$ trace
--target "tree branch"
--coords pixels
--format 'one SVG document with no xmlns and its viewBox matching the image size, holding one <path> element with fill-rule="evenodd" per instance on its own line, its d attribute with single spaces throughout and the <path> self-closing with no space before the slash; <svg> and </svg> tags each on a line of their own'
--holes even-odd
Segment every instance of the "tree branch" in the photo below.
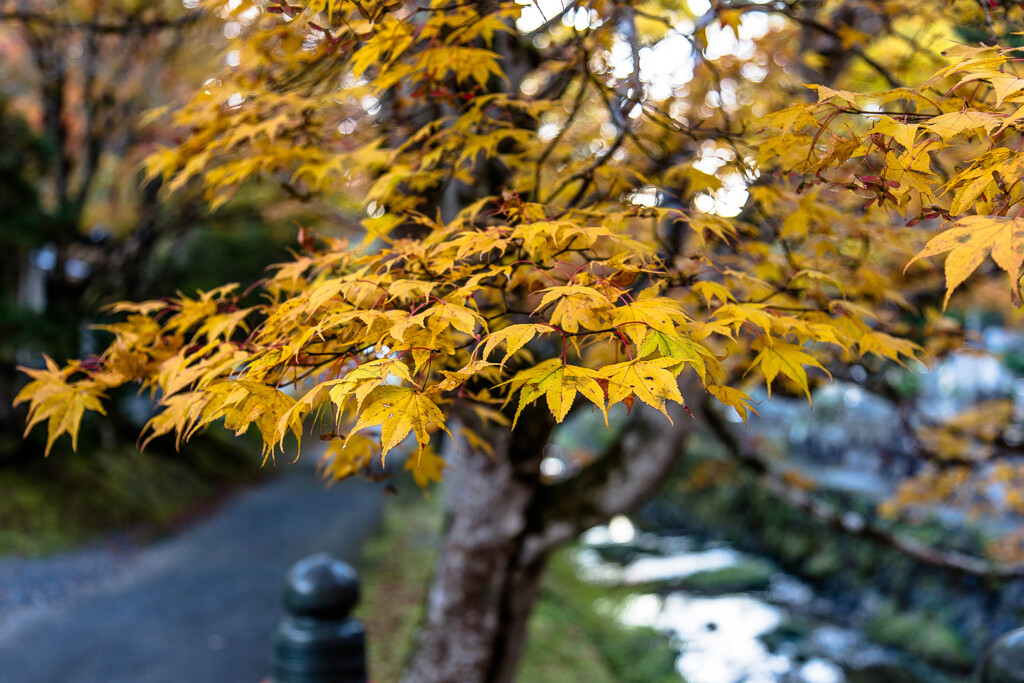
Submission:
<svg viewBox="0 0 1024 683">
<path fill-rule="evenodd" d="M 775 14 L 779 14 L 786 17 L 800 25 L 814 30 L 829 36 L 836 40 L 841 42 L 841 37 L 835 29 L 810 18 L 800 16 L 787 10 L 775 5 L 744 4 L 728 5 L 727 9 L 739 9 L 749 12 L 759 12 Z M 903 83 L 881 64 L 869 56 L 858 45 L 851 45 L 847 50 L 852 54 L 858 57 L 885 79 L 891 87 L 896 88 L 906 87 Z"/>
<path fill-rule="evenodd" d="M 1024 577 L 1024 564 L 1011 564 L 993 563 L 982 558 L 957 551 L 934 548 L 905 535 L 879 528 L 859 514 L 841 510 L 816 498 L 810 493 L 786 483 L 784 479 L 773 472 L 769 463 L 744 447 L 712 409 L 705 409 L 706 422 L 736 461 L 757 475 L 766 488 L 790 505 L 806 512 L 819 522 L 845 534 L 862 537 L 893 548 L 914 559 L 933 566 L 984 579 L 1007 579 Z"/>
<path fill-rule="evenodd" d="M 574 538 L 587 529 L 634 508 L 661 483 L 681 455 L 683 444 L 701 418 L 701 412 L 691 416 L 684 405 L 670 404 L 666 407 L 672 422 L 668 423 L 664 415 L 645 405 L 636 406 L 631 421 L 626 425 L 610 452 L 572 479 L 546 488 L 538 498 L 537 508 L 544 511 L 542 532 L 528 539 L 524 553 L 527 558 L 543 555 Z M 698 378 L 694 375 L 681 382 L 680 391 L 685 396 L 696 396 L 702 392 Z"/>
</svg>

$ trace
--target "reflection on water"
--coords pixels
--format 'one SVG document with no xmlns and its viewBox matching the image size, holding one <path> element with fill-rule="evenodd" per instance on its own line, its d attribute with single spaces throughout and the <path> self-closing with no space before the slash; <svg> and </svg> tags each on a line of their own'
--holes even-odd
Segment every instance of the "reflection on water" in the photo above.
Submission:
<svg viewBox="0 0 1024 683">
<path fill-rule="evenodd" d="M 845 680 L 842 670 L 833 663 L 827 660 L 819 659 L 812 659 L 806 663 L 801 667 L 799 672 L 801 679 L 807 683 L 837 683 Z"/>
<path fill-rule="evenodd" d="M 625 567 L 622 574 L 622 583 L 633 585 L 681 578 L 702 572 L 731 567 L 737 563 L 739 555 L 735 550 L 724 548 L 717 548 L 699 552 L 692 552 L 662 557 L 646 557 L 635 560 Z"/>
<path fill-rule="evenodd" d="M 699 549 L 693 540 L 683 537 L 667 538 L 637 532 L 627 518 L 619 517 L 610 526 L 594 528 L 583 537 L 583 547 L 574 554 L 577 571 L 584 580 L 605 585 L 634 585 L 644 590 L 616 606 L 603 599 L 594 607 L 627 625 L 651 627 L 664 633 L 678 648 L 677 670 L 688 683 L 848 683 L 853 672 L 882 671 L 876 667 L 900 667 L 894 653 L 869 642 L 860 631 L 839 627 L 817 618 L 806 618 L 817 599 L 812 589 L 792 576 L 776 572 L 761 590 L 731 588 L 718 595 L 675 589 L 698 576 L 739 569 L 761 561 L 727 547 Z M 803 633 L 781 635 L 794 614 L 811 624 Z M 628 558 L 626 562 L 610 561 L 608 557 Z"/>
<path fill-rule="evenodd" d="M 687 538 L 664 538 L 652 536 L 638 536 L 632 523 L 627 517 L 620 515 L 613 518 L 608 525 L 595 527 L 586 532 L 582 538 L 583 545 L 591 547 L 579 551 L 576 558 L 577 568 L 584 580 L 594 583 L 635 585 L 667 581 L 683 578 L 702 572 L 722 569 L 736 565 L 742 555 L 729 548 L 716 548 L 700 551 L 693 550 L 692 545 Z M 633 544 L 637 549 L 659 554 L 643 555 L 624 566 L 603 560 L 593 547 Z"/>
<path fill-rule="evenodd" d="M 770 653 L 758 638 L 776 629 L 782 621 L 781 611 L 749 596 L 693 597 L 681 592 L 672 592 L 664 598 L 650 594 L 633 597 L 626 605 L 619 617 L 623 623 L 636 626 L 649 626 L 670 634 L 677 640 L 682 651 L 676 666 L 685 679 L 691 683 L 774 683 L 792 668 L 788 658 Z"/>
</svg>

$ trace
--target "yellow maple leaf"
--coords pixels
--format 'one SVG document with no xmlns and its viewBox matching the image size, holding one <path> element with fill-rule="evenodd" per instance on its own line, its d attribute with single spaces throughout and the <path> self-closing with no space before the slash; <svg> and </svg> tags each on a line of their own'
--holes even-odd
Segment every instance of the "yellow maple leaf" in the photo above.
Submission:
<svg viewBox="0 0 1024 683">
<path fill-rule="evenodd" d="M 966 110 L 939 115 L 929 119 L 922 124 L 946 141 L 962 133 L 972 133 L 981 130 L 987 133 L 1002 124 L 1002 119 L 999 115 L 989 112 L 984 112 L 973 110 Z"/>
<path fill-rule="evenodd" d="M 550 316 L 551 322 L 567 332 L 576 333 L 582 324 L 586 329 L 600 329 L 610 324 L 609 311 L 611 303 L 608 295 L 588 286 L 572 284 L 563 286 L 557 286 L 542 290 L 544 295 L 540 303 L 534 311 L 534 315 L 553 302 L 557 302 Z"/>
<path fill-rule="evenodd" d="M 143 429 L 143 433 L 150 432 L 141 443 L 141 449 L 145 449 L 148 444 L 154 439 L 165 434 L 176 432 L 176 447 L 180 448 L 181 441 L 190 428 L 200 417 L 202 409 L 208 397 L 201 391 L 182 393 L 166 397 L 160 403 L 161 410 L 149 420 Z"/>
<path fill-rule="evenodd" d="M 904 270 L 920 259 L 949 251 L 945 264 L 946 292 L 943 307 L 947 307 L 951 293 L 975 271 L 989 253 L 998 266 L 1010 275 L 1012 297 L 1016 306 L 1023 305 L 1019 280 L 1021 267 L 1024 262 L 1024 219 L 993 216 L 968 216 L 957 221 L 952 228 L 932 238 L 918 254 L 909 262 Z"/>
<path fill-rule="evenodd" d="M 711 367 L 713 376 L 721 375 L 721 367 L 718 360 L 710 350 L 695 341 L 676 334 L 667 334 L 657 329 L 651 329 L 644 340 L 638 347 L 636 358 L 643 358 L 656 352 L 665 358 L 670 358 L 678 362 L 690 364 L 698 373 L 703 382 L 707 382 L 707 369 Z"/>
<path fill-rule="evenodd" d="M 1010 149 L 999 147 L 978 157 L 968 169 L 958 174 L 947 184 L 946 191 L 956 190 L 949 209 L 951 215 L 958 215 L 964 213 L 974 204 L 980 195 L 996 185 L 996 174 L 1008 175 L 1005 162 L 1013 158 L 1014 154 Z M 987 194 L 991 198 L 993 194 Z"/>
<path fill-rule="evenodd" d="M 941 69 L 921 86 L 925 88 L 936 84 L 944 78 L 957 73 L 962 73 L 994 71 L 1006 63 L 1009 57 L 1004 54 L 984 54 L 992 52 L 993 48 L 984 46 L 976 47 L 967 47 L 967 49 L 962 56 L 968 57 L 960 62 L 956 62 Z M 943 51 L 946 56 L 954 56 L 953 48 Z"/>
<path fill-rule="evenodd" d="M 710 307 L 713 298 L 718 298 L 723 304 L 736 301 L 735 295 L 727 288 L 723 285 L 717 282 L 709 280 L 696 282 L 692 287 L 693 292 L 703 297 L 707 306 Z"/>
<path fill-rule="evenodd" d="M 912 359 L 916 359 L 924 351 L 920 346 L 908 340 L 897 338 L 881 332 L 871 331 L 864 334 L 858 341 L 859 357 L 863 357 L 866 353 L 870 353 L 882 358 L 890 359 L 906 367 L 900 356 Z"/>
<path fill-rule="evenodd" d="M 366 400 L 366 406 L 361 411 L 357 422 L 350 432 L 353 434 L 365 428 L 380 426 L 381 430 L 382 460 L 387 453 L 401 442 L 412 432 L 422 450 L 429 442 L 429 429 L 432 425 L 439 427 L 451 436 L 445 424 L 445 417 L 440 409 L 428 396 L 411 388 L 390 386 L 376 387 Z"/>
<path fill-rule="evenodd" d="M 345 438 L 338 437 L 332 438 L 318 465 L 318 469 L 324 477 L 334 480 L 340 480 L 358 474 L 370 466 L 372 458 L 378 447 L 372 439 L 360 434 L 352 434 Z"/>
<path fill-rule="evenodd" d="M 851 107 L 855 108 L 859 108 L 858 98 L 863 97 L 857 93 L 844 90 L 836 90 L 823 85 L 815 84 L 805 84 L 805 87 L 815 90 L 818 95 L 818 103 L 825 102 L 834 98 L 841 100 L 846 103 Z"/>
<path fill-rule="evenodd" d="M 654 329 L 670 335 L 675 334 L 675 322 L 684 323 L 689 321 L 681 302 L 665 297 L 646 297 L 611 309 L 611 322 L 637 345 L 641 344 L 646 336 L 648 329 Z"/>
<path fill-rule="evenodd" d="M 604 391 L 597 380 L 600 376 L 597 371 L 582 367 L 563 364 L 562 359 L 554 358 L 522 371 L 503 384 L 512 384 L 511 396 L 516 390 L 520 390 L 520 399 L 516 414 L 513 420 L 513 430 L 523 409 L 544 395 L 549 409 L 558 423 L 565 419 L 575 400 L 577 393 L 581 393 L 601 410 L 607 425 L 607 416 Z"/>
<path fill-rule="evenodd" d="M 506 353 L 501 362 L 502 366 L 518 351 L 538 334 L 550 333 L 556 330 L 549 325 L 543 324 L 514 324 L 487 335 L 481 358 L 486 359 L 498 344 L 506 343 Z"/>
<path fill-rule="evenodd" d="M 477 359 L 472 361 L 464 367 L 454 371 L 441 370 L 440 373 L 444 376 L 443 380 L 427 388 L 425 393 L 432 394 L 454 390 L 466 383 L 469 379 L 479 375 L 488 368 L 496 367 L 496 364 Z"/>
<path fill-rule="evenodd" d="M 684 400 L 678 389 L 677 374 L 667 368 L 679 368 L 682 364 L 674 358 L 658 358 L 646 360 L 634 360 L 606 366 L 600 370 L 600 375 L 608 380 L 608 401 L 610 405 L 622 402 L 630 403 L 633 396 L 658 410 L 671 420 L 665 408 L 665 401 L 669 400 L 682 404 Z"/>
<path fill-rule="evenodd" d="M 712 385 L 708 387 L 708 391 L 720 402 L 735 409 L 737 413 L 743 420 L 746 423 L 749 411 L 759 416 L 759 413 L 751 406 L 752 400 L 745 392 L 733 387 Z"/>
<path fill-rule="evenodd" d="M 734 332 L 738 333 L 741 326 L 748 322 L 763 330 L 766 335 L 770 335 L 773 320 L 775 316 L 765 312 L 767 305 L 758 303 L 728 303 L 718 308 L 713 315 L 713 322 L 720 325 L 733 327 Z"/>
<path fill-rule="evenodd" d="M 302 417 L 323 401 L 326 395 L 334 405 L 339 415 L 344 411 L 349 398 L 353 396 L 360 407 L 372 391 L 386 382 L 393 376 L 406 382 L 414 383 L 408 367 L 403 361 L 391 358 L 383 358 L 366 362 L 354 368 L 338 379 L 325 381 L 318 384 L 297 401 L 293 407 L 283 415 L 279 430 L 283 433 L 286 428 L 286 423 L 294 416 Z"/>
<path fill-rule="evenodd" d="M 794 381 L 804 392 L 810 404 L 811 400 L 807 375 L 804 366 L 811 366 L 822 370 L 831 377 L 830 373 L 814 358 L 805 352 L 804 347 L 777 341 L 769 346 L 764 346 L 752 362 L 751 367 L 759 367 L 766 379 L 766 384 L 769 396 L 771 396 L 771 384 L 780 373 Z"/>
<path fill-rule="evenodd" d="M 907 152 L 898 155 L 890 151 L 886 153 L 885 161 L 884 178 L 897 184 L 890 187 L 891 194 L 903 199 L 911 189 L 918 191 L 926 201 L 931 199 L 933 189 L 929 183 L 933 177 L 929 168 L 929 158 L 927 154 Z"/>
<path fill-rule="evenodd" d="M 878 121 L 868 134 L 879 133 L 891 137 L 909 151 L 913 149 L 919 126 L 915 124 L 900 123 L 888 116 L 882 115 Z"/>
<path fill-rule="evenodd" d="M 100 384 L 90 380 L 68 382 L 67 377 L 77 370 L 75 364 L 61 370 L 49 356 L 44 356 L 47 368 L 43 369 L 18 368 L 34 379 L 18 393 L 13 402 L 15 406 L 25 402 L 29 402 L 29 413 L 25 435 L 37 424 L 46 419 L 48 431 L 44 455 L 48 455 L 56 439 L 66 433 L 72 437 L 72 449 L 77 451 L 77 439 L 84 410 L 89 410 L 106 414 L 100 400 L 104 395 Z"/>
<path fill-rule="evenodd" d="M 263 459 L 273 455 L 274 450 L 286 430 L 290 429 L 297 439 L 301 441 L 301 421 L 296 415 L 292 420 L 285 419 L 287 415 L 294 415 L 290 409 L 296 404 L 295 399 L 274 387 L 251 381 L 241 380 L 230 380 L 209 385 L 203 392 L 209 397 L 202 409 L 200 417 L 195 426 L 200 427 L 223 417 L 225 428 L 233 430 L 237 436 L 245 433 L 251 425 L 255 424 L 263 439 Z"/>
<path fill-rule="evenodd" d="M 414 323 L 431 330 L 435 334 L 442 334 L 449 326 L 462 333 L 473 335 L 477 323 L 482 325 L 484 321 L 478 313 L 464 306 L 446 301 L 439 300 L 433 305 L 412 317 Z"/>
<path fill-rule="evenodd" d="M 410 457 L 405 460 L 405 471 L 411 471 L 414 480 L 420 488 L 427 489 L 431 482 L 440 482 L 443 477 L 442 470 L 448 466 L 444 459 L 440 457 L 432 447 L 426 446 L 420 450 L 416 457 Z"/>
</svg>

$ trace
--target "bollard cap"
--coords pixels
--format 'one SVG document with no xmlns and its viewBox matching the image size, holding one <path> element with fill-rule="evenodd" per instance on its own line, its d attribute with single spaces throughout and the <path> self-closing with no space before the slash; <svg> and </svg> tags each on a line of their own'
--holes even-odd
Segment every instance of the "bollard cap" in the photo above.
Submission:
<svg viewBox="0 0 1024 683">
<path fill-rule="evenodd" d="M 283 592 L 283 600 L 286 611 L 295 616 L 339 620 L 346 618 L 359 600 L 360 588 L 357 574 L 351 566 L 323 552 L 304 559 L 295 564 L 287 576 Z"/>
<path fill-rule="evenodd" d="M 980 683 L 1024 683 L 1024 628 L 1011 631 L 1005 634 L 993 643 L 983 657 L 979 677 Z"/>
</svg>

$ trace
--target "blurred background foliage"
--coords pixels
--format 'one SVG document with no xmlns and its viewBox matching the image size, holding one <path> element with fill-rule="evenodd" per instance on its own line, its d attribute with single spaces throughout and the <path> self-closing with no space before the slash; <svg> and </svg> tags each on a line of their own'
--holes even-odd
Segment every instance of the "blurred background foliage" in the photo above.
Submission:
<svg viewBox="0 0 1024 683">
<path fill-rule="evenodd" d="M 139 427 L 148 417 L 148 397 L 126 392 L 112 403 L 112 419 L 91 425 L 76 456 L 62 443 L 46 461 L 42 457 L 44 438 L 38 431 L 23 438 L 25 412 L 10 405 L 24 380 L 16 366 L 39 366 L 44 354 L 54 358 L 86 357 L 104 345 L 104 334 L 91 326 L 111 321 L 102 308 L 119 300 L 150 298 L 210 288 L 230 280 L 248 284 L 262 278 L 266 265 L 287 259 L 299 223 L 315 220 L 276 187 L 255 185 L 213 214 L 196 192 L 162 193 L 159 181 L 146 182 L 140 162 L 157 143 L 170 141 L 171 131 L 144 118 L 147 111 L 170 104 L 194 90 L 223 63 L 226 43 L 219 18 L 196 13 L 179 1 L 95 3 L 73 0 L 50 12 L 40 3 L 22 3 L 25 12 L 5 12 L 0 24 L 0 224 L 0 521 L 0 552 L 36 553 L 78 544 L 109 528 L 141 523 L 151 528 L 167 524 L 229 483 L 252 479 L 260 464 L 246 442 L 235 442 L 216 431 L 176 452 L 172 441 L 157 441 L 140 457 L 135 452 Z"/>
</svg>

